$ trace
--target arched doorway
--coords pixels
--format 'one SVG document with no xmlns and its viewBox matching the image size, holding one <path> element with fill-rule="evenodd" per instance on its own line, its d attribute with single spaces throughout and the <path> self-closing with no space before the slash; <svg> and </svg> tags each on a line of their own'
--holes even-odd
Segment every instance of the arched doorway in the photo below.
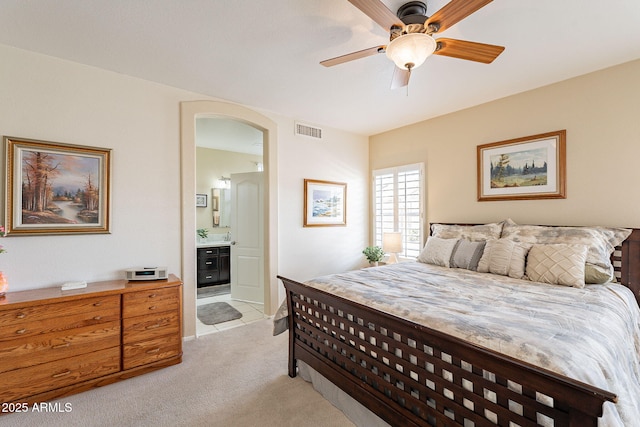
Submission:
<svg viewBox="0 0 640 427">
<path fill-rule="evenodd" d="M 217 101 L 190 101 L 181 103 L 181 191 L 182 233 L 181 239 L 182 267 L 181 276 L 184 283 L 183 293 L 184 297 L 183 306 L 183 336 L 195 336 L 196 302 L 196 251 L 195 198 L 195 149 L 196 117 L 224 117 L 243 122 L 264 131 L 264 168 L 266 176 L 265 189 L 265 273 L 265 289 L 264 302 L 265 314 L 270 315 L 275 312 L 278 302 L 278 291 L 276 275 L 277 267 L 277 149 L 277 126 L 275 122 L 259 113 L 238 105 Z"/>
</svg>

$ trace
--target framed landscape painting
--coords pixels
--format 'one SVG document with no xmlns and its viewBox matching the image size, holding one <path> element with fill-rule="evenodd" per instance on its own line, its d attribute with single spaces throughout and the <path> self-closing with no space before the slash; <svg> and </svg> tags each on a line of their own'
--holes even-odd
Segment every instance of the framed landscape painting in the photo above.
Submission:
<svg viewBox="0 0 640 427">
<path fill-rule="evenodd" d="M 477 187 L 478 201 L 547 199 L 566 198 L 566 130 L 552 132 L 504 141 L 481 145 L 477 147 Z"/>
<path fill-rule="evenodd" d="M 110 180 L 111 166 L 110 161 L 111 149 L 95 148 L 69 144 L 41 141 L 10 137 L 4 137 L 6 161 L 5 215 L 7 235 L 110 233 Z"/>
<path fill-rule="evenodd" d="M 346 226 L 346 183 L 305 179 L 304 184 L 304 227 L 319 226 Z"/>
</svg>

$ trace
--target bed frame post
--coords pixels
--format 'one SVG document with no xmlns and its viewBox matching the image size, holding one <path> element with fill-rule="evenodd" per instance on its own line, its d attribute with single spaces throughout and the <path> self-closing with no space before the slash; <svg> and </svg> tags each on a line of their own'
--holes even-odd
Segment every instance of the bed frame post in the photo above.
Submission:
<svg viewBox="0 0 640 427">
<path fill-rule="evenodd" d="M 291 378 L 295 378 L 297 374 L 297 360 L 295 356 L 295 320 L 293 316 L 289 315 L 288 317 L 289 343 L 288 368 L 288 374 Z M 288 313 L 292 313 L 293 307 L 293 291 L 286 288 L 286 299 L 287 303 Z"/>
<path fill-rule="evenodd" d="M 631 289 L 640 306 L 640 229 L 634 229 L 629 237 L 624 242 L 621 248 L 621 254 L 618 260 L 615 259 L 615 251 L 612 257 L 614 262 L 620 262 L 620 279 L 621 283 Z"/>
</svg>

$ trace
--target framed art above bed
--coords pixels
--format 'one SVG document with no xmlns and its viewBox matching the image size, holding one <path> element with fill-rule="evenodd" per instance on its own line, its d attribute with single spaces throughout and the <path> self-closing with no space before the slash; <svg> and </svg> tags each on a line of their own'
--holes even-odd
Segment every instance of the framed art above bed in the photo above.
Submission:
<svg viewBox="0 0 640 427">
<path fill-rule="evenodd" d="M 566 130 L 552 132 L 481 145 L 477 146 L 477 179 L 478 201 L 517 200 L 566 198 Z"/>
</svg>

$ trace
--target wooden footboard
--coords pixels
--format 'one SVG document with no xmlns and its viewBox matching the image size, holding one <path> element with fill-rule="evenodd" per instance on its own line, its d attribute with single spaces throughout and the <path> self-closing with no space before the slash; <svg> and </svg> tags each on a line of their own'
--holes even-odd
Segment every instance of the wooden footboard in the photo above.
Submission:
<svg viewBox="0 0 640 427">
<path fill-rule="evenodd" d="M 545 425 L 582 427 L 596 426 L 605 401 L 616 402 L 616 396 L 608 392 L 480 347 L 423 326 L 392 316 L 279 276 L 285 285 L 289 312 L 289 376 L 296 376 L 297 360 L 302 360 L 387 422 L 395 426 L 486 426 L 526 426 Z"/>
</svg>

